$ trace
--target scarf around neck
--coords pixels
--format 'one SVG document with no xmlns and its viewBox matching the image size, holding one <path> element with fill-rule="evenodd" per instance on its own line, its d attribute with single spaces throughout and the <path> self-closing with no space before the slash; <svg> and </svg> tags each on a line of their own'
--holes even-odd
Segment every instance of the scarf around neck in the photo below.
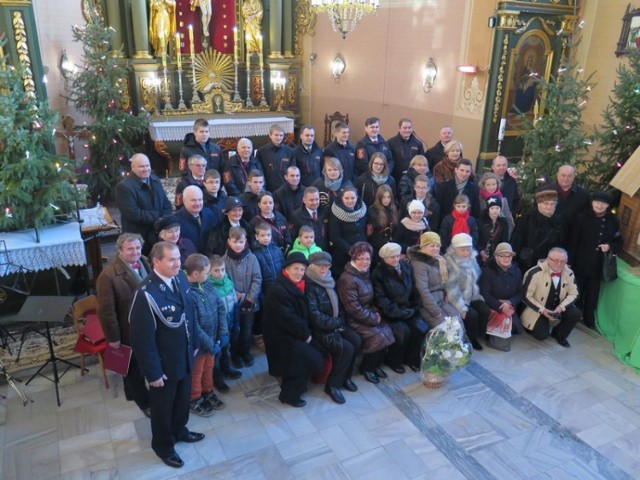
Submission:
<svg viewBox="0 0 640 480">
<path fill-rule="evenodd" d="M 233 282 L 227 274 L 223 278 L 218 280 L 210 276 L 209 281 L 213 284 L 217 291 L 220 297 L 225 297 L 234 291 L 235 288 Z"/>
<path fill-rule="evenodd" d="M 402 225 L 406 228 L 411 231 L 418 232 L 422 231 L 428 228 L 428 223 L 427 219 L 423 217 L 421 220 L 417 221 L 412 220 L 410 217 L 404 217 L 401 221 Z"/>
<path fill-rule="evenodd" d="M 282 272 L 283 277 L 285 278 L 295 286 L 298 290 L 304 294 L 305 288 L 305 281 L 303 278 L 302 280 L 298 282 L 294 282 L 289 275 L 287 271 L 283 269 Z"/>
<path fill-rule="evenodd" d="M 239 253 L 234 252 L 234 251 L 227 247 L 226 252 L 229 258 L 230 258 L 236 261 L 239 261 L 245 258 L 250 252 L 250 251 L 247 247 L 246 249 Z"/>
<path fill-rule="evenodd" d="M 343 178 L 343 174 L 341 174 L 336 180 L 332 180 L 325 176 L 324 181 L 324 183 L 325 187 L 334 192 L 337 192 L 340 188 L 342 184 Z"/>
<path fill-rule="evenodd" d="M 498 197 L 498 198 L 502 199 L 503 197 L 502 193 L 501 192 L 498 188 L 495 192 L 491 193 L 484 189 L 480 188 L 479 191 L 481 197 L 485 200 L 492 196 Z"/>
<path fill-rule="evenodd" d="M 356 205 L 356 209 L 348 209 L 342 205 L 337 202 L 334 202 L 331 208 L 332 213 L 341 221 L 353 223 L 356 222 L 365 216 L 367 211 L 365 203 L 359 201 Z M 358 208 L 358 203 L 360 203 L 360 207 Z"/>
<path fill-rule="evenodd" d="M 314 265 L 310 265 L 307 269 L 306 274 L 309 279 L 310 280 L 325 289 L 332 305 L 333 317 L 339 317 L 339 303 L 337 294 L 335 290 L 335 282 L 329 271 L 325 276 L 321 276 Z"/>
<path fill-rule="evenodd" d="M 378 175 L 371 173 L 371 176 L 375 183 L 379 186 L 385 184 L 386 184 L 387 181 L 389 176 L 388 175 L 384 176 L 382 175 Z"/>
<path fill-rule="evenodd" d="M 457 234 L 461 233 L 465 233 L 469 234 L 470 232 L 468 221 L 470 214 L 469 210 L 461 214 L 454 209 L 451 214 L 454 219 L 454 223 L 452 227 L 451 237 Z"/>
</svg>

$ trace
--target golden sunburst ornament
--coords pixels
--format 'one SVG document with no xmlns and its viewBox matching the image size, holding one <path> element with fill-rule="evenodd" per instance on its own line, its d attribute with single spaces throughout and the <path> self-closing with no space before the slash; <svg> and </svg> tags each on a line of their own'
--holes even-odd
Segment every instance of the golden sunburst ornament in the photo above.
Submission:
<svg viewBox="0 0 640 480">
<path fill-rule="evenodd" d="M 205 93 L 211 90 L 215 86 L 221 86 L 231 90 L 233 86 L 234 78 L 234 69 L 231 55 L 224 54 L 210 48 L 195 56 L 195 61 L 196 83 L 197 90 Z"/>
</svg>

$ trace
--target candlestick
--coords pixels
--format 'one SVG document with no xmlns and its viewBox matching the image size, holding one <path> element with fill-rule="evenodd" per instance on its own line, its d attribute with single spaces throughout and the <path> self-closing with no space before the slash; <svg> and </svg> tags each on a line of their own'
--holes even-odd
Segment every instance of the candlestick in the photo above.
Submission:
<svg viewBox="0 0 640 480">
<path fill-rule="evenodd" d="M 498 134 L 498 140 L 502 141 L 504 138 L 506 126 L 506 118 L 502 118 L 500 121 L 499 129 Z"/>
<path fill-rule="evenodd" d="M 234 42 L 234 63 L 238 63 L 238 52 L 239 48 L 238 39 L 238 27 L 234 26 L 233 30 Z"/>
<path fill-rule="evenodd" d="M 162 67 L 165 68 L 166 68 L 166 49 L 165 38 L 163 37 L 161 37 L 162 63 Z"/>
<path fill-rule="evenodd" d="M 180 35 L 181 34 L 177 33 L 175 35 L 175 46 L 177 62 L 177 66 L 178 70 L 181 70 L 182 66 L 181 56 Z"/>
<path fill-rule="evenodd" d="M 194 38 L 193 33 L 193 26 L 189 24 L 188 29 L 189 33 L 190 51 L 190 56 L 191 62 L 194 62 L 195 56 Z"/>
<path fill-rule="evenodd" d="M 259 52 L 258 53 L 259 59 L 260 69 L 263 69 L 263 38 L 262 34 L 258 34 L 258 48 Z"/>
</svg>

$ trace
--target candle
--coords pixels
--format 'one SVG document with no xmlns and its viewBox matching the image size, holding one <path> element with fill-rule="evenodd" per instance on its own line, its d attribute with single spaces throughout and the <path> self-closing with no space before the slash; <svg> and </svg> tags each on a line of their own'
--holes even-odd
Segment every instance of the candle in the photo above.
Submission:
<svg viewBox="0 0 640 480">
<path fill-rule="evenodd" d="M 250 57 L 251 55 L 249 47 L 250 41 L 250 35 L 246 33 L 245 40 L 246 60 L 247 66 L 247 70 L 249 70 L 250 66 Z"/>
<path fill-rule="evenodd" d="M 500 123 L 498 135 L 498 140 L 500 141 L 504 140 L 504 136 L 506 127 L 506 118 L 502 118 L 500 121 Z"/>
<path fill-rule="evenodd" d="M 190 53 L 191 61 L 194 62 L 195 54 L 194 40 L 193 33 L 193 27 L 194 26 L 190 25 L 188 27 L 189 35 L 190 49 Z"/>
<path fill-rule="evenodd" d="M 239 47 L 238 43 L 238 27 L 234 26 L 233 30 L 234 42 L 234 63 L 238 63 L 238 51 Z"/>
<path fill-rule="evenodd" d="M 175 46 L 177 61 L 177 66 L 180 71 L 182 67 L 181 55 L 180 38 L 180 34 L 176 32 L 175 39 Z"/>
<path fill-rule="evenodd" d="M 166 68 L 166 51 L 165 38 L 163 37 L 161 37 L 161 41 L 162 67 L 165 68 Z"/>
<path fill-rule="evenodd" d="M 534 119 L 535 117 L 537 119 L 539 111 L 539 105 L 538 100 L 536 100 L 534 106 L 533 111 L 534 115 Z"/>
<path fill-rule="evenodd" d="M 258 51 L 260 66 L 261 71 L 263 68 L 263 38 L 262 34 L 258 34 L 258 45 L 259 53 Z"/>
</svg>

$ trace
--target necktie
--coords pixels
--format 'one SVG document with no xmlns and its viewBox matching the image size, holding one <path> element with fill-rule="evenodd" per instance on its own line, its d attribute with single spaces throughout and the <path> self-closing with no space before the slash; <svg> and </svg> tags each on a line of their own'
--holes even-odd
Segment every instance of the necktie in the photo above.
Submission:
<svg viewBox="0 0 640 480">
<path fill-rule="evenodd" d="M 173 279 L 172 277 L 171 282 L 171 286 L 174 293 L 179 293 L 179 291 L 177 283 L 174 277 Z"/>
<path fill-rule="evenodd" d="M 196 179 L 196 183 L 197 182 L 199 186 L 203 186 L 204 185 L 204 181 L 201 179 Z"/>
<path fill-rule="evenodd" d="M 374 140 L 373 143 L 375 145 L 379 144 L 378 143 L 378 140 Z"/>
<path fill-rule="evenodd" d="M 317 213 L 318 212 L 314 211 L 312 213 L 312 218 L 314 222 L 317 221 Z"/>
<path fill-rule="evenodd" d="M 140 267 L 141 266 L 139 262 L 133 262 L 135 263 L 131 264 L 131 268 L 135 270 L 138 270 Z"/>
<path fill-rule="evenodd" d="M 551 275 L 552 278 L 556 277 L 559 278 L 561 277 L 561 272 L 552 272 Z"/>
</svg>

